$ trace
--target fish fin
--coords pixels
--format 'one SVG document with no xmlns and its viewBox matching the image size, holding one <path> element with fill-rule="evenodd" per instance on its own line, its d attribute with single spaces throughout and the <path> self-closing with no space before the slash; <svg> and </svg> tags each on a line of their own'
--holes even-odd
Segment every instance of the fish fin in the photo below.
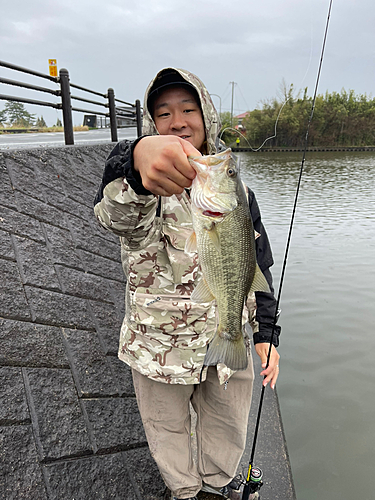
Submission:
<svg viewBox="0 0 375 500">
<path fill-rule="evenodd" d="M 219 236 L 214 223 L 213 226 L 209 231 L 208 230 L 209 236 L 215 248 L 219 253 L 221 249 L 221 246 Z"/>
<path fill-rule="evenodd" d="M 248 359 L 247 352 L 243 336 L 242 334 L 238 336 L 237 340 L 231 340 L 221 337 L 217 331 L 209 346 L 204 361 L 204 365 L 209 366 L 216 365 L 219 363 L 224 363 L 229 368 L 233 370 L 245 370 L 248 365 Z"/>
<path fill-rule="evenodd" d="M 197 242 L 196 233 L 193 231 L 188 238 L 185 243 L 185 252 L 188 253 L 197 252 Z"/>
<path fill-rule="evenodd" d="M 256 269 L 254 277 L 249 293 L 257 291 L 261 291 L 265 292 L 270 293 L 270 290 L 269 285 L 267 281 L 259 267 L 257 263 L 256 265 Z"/>
<path fill-rule="evenodd" d="M 203 277 L 199 280 L 199 281 L 197 285 L 192 293 L 191 297 L 191 301 L 197 303 L 203 303 L 210 302 L 216 298 L 212 295 L 212 293 Z"/>
</svg>

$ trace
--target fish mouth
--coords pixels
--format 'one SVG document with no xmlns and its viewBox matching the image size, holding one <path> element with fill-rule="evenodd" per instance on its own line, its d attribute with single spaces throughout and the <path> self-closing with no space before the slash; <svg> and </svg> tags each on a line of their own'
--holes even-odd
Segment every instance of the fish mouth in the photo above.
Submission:
<svg viewBox="0 0 375 500">
<path fill-rule="evenodd" d="M 204 210 L 202 213 L 202 215 L 212 217 L 223 217 L 224 215 L 224 213 L 220 212 L 216 212 L 208 210 Z"/>
</svg>

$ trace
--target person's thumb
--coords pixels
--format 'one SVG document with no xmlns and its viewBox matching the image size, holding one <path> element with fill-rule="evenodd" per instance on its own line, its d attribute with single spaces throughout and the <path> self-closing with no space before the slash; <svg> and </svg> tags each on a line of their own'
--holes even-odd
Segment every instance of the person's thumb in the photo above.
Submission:
<svg viewBox="0 0 375 500">
<path fill-rule="evenodd" d="M 182 139 L 181 140 L 181 144 L 184 151 L 187 156 L 197 157 L 198 156 L 202 156 L 202 155 L 199 150 L 196 149 L 189 141 Z"/>
</svg>

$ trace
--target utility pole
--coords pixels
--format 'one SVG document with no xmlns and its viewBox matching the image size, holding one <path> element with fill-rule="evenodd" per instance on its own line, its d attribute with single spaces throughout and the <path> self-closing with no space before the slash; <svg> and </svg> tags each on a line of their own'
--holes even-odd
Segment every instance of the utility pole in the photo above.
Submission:
<svg viewBox="0 0 375 500">
<path fill-rule="evenodd" d="M 233 127 L 233 109 L 234 93 L 234 87 L 236 84 L 236 82 L 229 82 L 232 86 L 232 91 L 231 108 L 231 127 Z"/>
</svg>

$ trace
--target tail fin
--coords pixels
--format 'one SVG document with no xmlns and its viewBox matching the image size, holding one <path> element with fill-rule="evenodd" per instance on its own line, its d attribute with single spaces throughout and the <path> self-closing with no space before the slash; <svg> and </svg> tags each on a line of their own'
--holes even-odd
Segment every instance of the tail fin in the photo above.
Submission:
<svg viewBox="0 0 375 500">
<path fill-rule="evenodd" d="M 237 340 L 229 340 L 222 337 L 216 332 L 215 336 L 209 345 L 204 361 L 204 365 L 209 366 L 216 365 L 219 363 L 223 363 L 232 370 L 245 370 L 248 365 L 248 357 L 243 335 L 239 335 Z"/>
</svg>

